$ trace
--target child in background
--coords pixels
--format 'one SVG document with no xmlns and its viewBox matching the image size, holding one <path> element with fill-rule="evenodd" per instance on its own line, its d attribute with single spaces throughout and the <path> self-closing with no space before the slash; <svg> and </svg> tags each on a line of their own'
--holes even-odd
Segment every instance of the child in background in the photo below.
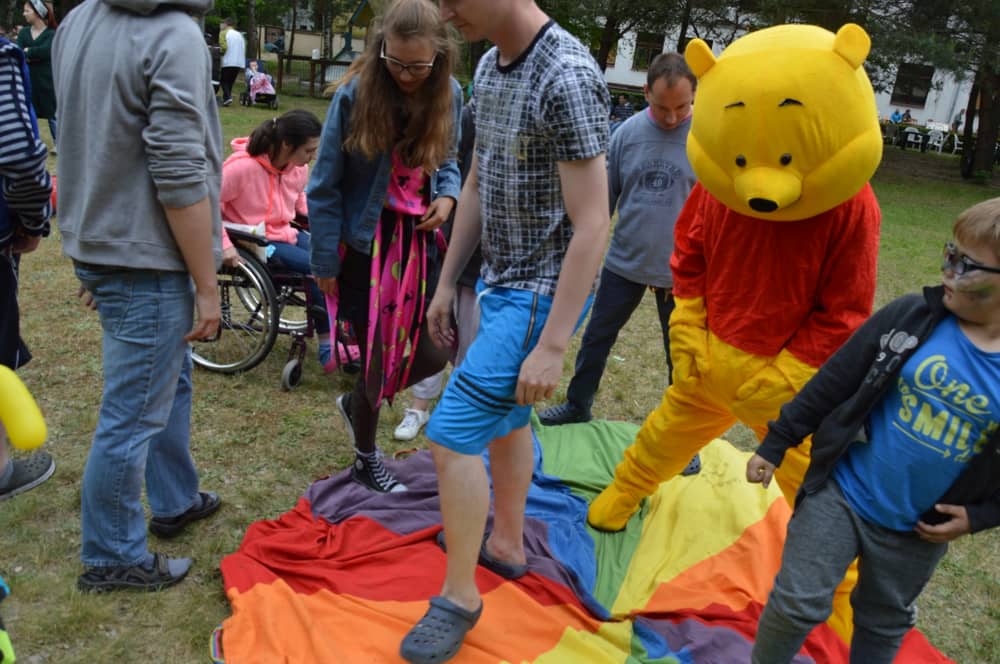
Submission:
<svg viewBox="0 0 1000 664">
<path fill-rule="evenodd" d="M 891 663 L 916 615 L 915 601 L 954 538 L 1000 525 L 1000 217 L 1000 197 L 964 210 L 953 226 L 954 241 L 945 244 L 942 285 L 894 300 L 866 322 L 783 409 L 747 466 L 747 480 L 768 485 L 786 450 L 813 434 L 811 460 L 788 530 L 782 564 L 759 624 L 752 660 L 755 664 L 790 663 L 813 628 L 830 616 L 834 591 L 852 560 L 860 557 L 858 583 L 850 599 L 855 613 L 850 662 Z"/>
</svg>

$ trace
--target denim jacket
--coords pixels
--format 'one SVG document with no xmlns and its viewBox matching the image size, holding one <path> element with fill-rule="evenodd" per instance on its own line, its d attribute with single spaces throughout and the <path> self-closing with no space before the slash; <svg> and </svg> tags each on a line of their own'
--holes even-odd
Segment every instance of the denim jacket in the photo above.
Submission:
<svg viewBox="0 0 1000 664">
<path fill-rule="evenodd" d="M 359 153 L 344 151 L 343 144 L 349 132 L 349 121 L 356 94 L 357 78 L 337 89 L 328 111 L 321 138 L 319 153 L 311 174 L 307 190 L 311 239 L 311 268 L 313 276 L 326 278 L 338 276 L 340 269 L 339 246 L 342 241 L 357 251 L 369 255 L 377 224 L 383 209 L 391 171 L 391 154 L 387 152 L 370 161 Z M 453 99 L 453 134 L 450 155 L 431 176 L 431 200 L 446 196 L 458 199 L 461 179 L 454 151 L 459 142 L 463 101 L 462 91 L 457 81 L 451 79 Z"/>
</svg>

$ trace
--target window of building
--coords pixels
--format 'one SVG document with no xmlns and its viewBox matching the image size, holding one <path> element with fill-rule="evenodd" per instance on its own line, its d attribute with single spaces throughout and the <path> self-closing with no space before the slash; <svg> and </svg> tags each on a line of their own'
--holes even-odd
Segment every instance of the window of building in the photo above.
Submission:
<svg viewBox="0 0 1000 664">
<path fill-rule="evenodd" d="M 928 94 L 931 88 L 931 83 L 934 72 L 934 68 L 930 66 L 910 63 L 901 63 L 898 68 L 891 98 L 891 103 L 904 105 L 921 107 L 925 105 Z"/>
<path fill-rule="evenodd" d="M 636 38 L 636 44 L 632 64 L 632 71 L 646 71 L 650 63 L 654 57 L 662 52 L 665 39 L 665 34 L 647 33 L 639 32 Z"/>
</svg>

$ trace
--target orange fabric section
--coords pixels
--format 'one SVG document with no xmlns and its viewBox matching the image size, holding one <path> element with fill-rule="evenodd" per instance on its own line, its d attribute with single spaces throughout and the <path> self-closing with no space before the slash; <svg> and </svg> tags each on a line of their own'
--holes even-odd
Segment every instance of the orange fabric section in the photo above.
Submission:
<svg viewBox="0 0 1000 664">
<path fill-rule="evenodd" d="M 319 664 L 343 664 L 397 661 L 399 643 L 405 634 L 427 609 L 427 600 L 405 602 L 368 600 L 344 594 L 335 594 L 324 590 L 311 594 L 297 593 L 279 578 L 272 583 L 258 584 L 244 594 L 232 588 L 227 594 L 234 614 L 223 623 L 223 655 L 227 664 L 241 664 L 255 662 L 307 662 Z M 502 661 L 520 662 L 533 660 L 557 647 L 567 631 L 593 633 L 603 625 L 577 606 L 565 605 L 542 606 L 531 600 L 516 584 L 505 583 L 484 595 L 484 612 L 479 622 L 468 636 L 454 664 L 495 664 Z"/>
<path fill-rule="evenodd" d="M 660 585 L 639 613 L 694 612 L 712 604 L 720 604 L 736 611 L 742 610 L 752 602 L 765 603 L 780 565 L 783 537 L 775 538 L 775 531 L 783 532 L 791 512 L 786 502 L 780 499 L 772 502 L 764 517 L 746 529 L 734 543 L 723 551 L 692 566 L 666 583 Z"/>
</svg>

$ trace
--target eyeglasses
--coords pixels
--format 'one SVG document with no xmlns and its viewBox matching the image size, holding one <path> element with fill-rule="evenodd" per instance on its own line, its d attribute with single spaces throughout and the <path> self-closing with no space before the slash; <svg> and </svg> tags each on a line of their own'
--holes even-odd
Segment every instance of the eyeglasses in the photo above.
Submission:
<svg viewBox="0 0 1000 664">
<path fill-rule="evenodd" d="M 418 79 L 427 77 L 431 72 L 435 62 L 421 63 L 414 63 L 406 64 L 392 57 L 385 55 L 385 44 L 383 40 L 381 46 L 380 55 L 380 59 L 384 61 L 389 69 L 396 74 L 400 74 L 407 72 L 414 78 Z"/>
<path fill-rule="evenodd" d="M 986 266 L 976 262 L 971 259 L 966 255 L 959 252 L 954 242 L 947 242 L 944 246 L 942 270 L 948 269 L 958 276 L 962 276 L 971 271 L 978 270 L 990 273 L 1000 274 L 1000 268 Z"/>
</svg>

